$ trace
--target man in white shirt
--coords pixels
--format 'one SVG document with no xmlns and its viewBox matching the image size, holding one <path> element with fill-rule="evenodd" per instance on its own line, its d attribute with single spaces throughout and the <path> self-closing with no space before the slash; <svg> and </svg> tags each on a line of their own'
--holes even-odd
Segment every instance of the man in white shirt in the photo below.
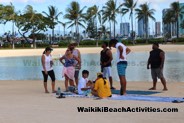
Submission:
<svg viewBox="0 0 184 123">
<path fill-rule="evenodd" d="M 86 91 L 91 88 L 89 87 L 87 87 L 88 80 L 89 72 L 90 71 L 84 70 L 82 72 L 82 76 L 80 80 L 79 79 L 78 88 L 78 94 L 83 95 L 85 91 Z"/>
<path fill-rule="evenodd" d="M 112 47 L 113 47 L 117 49 L 117 69 L 120 81 L 121 88 L 120 91 L 120 95 L 126 95 L 126 76 L 127 60 L 127 54 L 129 54 L 131 50 L 123 44 L 119 42 L 115 39 L 111 39 L 109 43 L 109 46 Z"/>
</svg>

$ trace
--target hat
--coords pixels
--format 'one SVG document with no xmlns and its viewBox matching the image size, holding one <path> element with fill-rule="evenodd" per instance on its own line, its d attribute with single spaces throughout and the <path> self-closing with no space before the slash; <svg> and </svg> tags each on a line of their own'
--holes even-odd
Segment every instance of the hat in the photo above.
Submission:
<svg viewBox="0 0 184 123">
<path fill-rule="evenodd" d="M 104 75 L 100 72 L 98 72 L 97 75 L 97 77 L 102 76 Z"/>
<path fill-rule="evenodd" d="M 45 51 L 53 51 L 53 49 L 49 47 L 47 47 L 46 46 Z"/>
</svg>

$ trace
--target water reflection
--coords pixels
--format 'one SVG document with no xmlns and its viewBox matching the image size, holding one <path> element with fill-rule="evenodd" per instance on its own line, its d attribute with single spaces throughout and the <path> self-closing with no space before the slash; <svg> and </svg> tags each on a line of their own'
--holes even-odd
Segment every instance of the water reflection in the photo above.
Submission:
<svg viewBox="0 0 184 123">
<path fill-rule="evenodd" d="M 42 68 L 41 63 L 41 57 L 35 56 L 31 57 L 20 57 L 4 58 L 0 58 L 0 80 L 42 80 L 42 76 L 41 72 Z M 151 79 L 150 70 L 146 70 L 147 59 L 149 55 L 149 52 L 141 52 L 137 53 L 131 53 L 128 57 L 127 79 L 129 81 L 152 81 Z M 178 82 L 184 82 L 184 71 L 183 73 L 184 67 L 184 52 L 167 52 L 166 55 L 166 59 L 164 73 L 167 80 L 167 81 Z M 99 62 L 100 57 L 99 54 L 83 54 L 82 57 L 82 69 L 86 69 L 90 71 L 89 79 L 95 79 L 96 75 L 96 73 L 100 71 L 100 60 Z M 56 76 L 57 80 L 64 80 L 61 75 L 61 72 L 63 67 L 57 59 L 55 62 L 54 60 L 54 69 Z M 113 55 L 114 59 L 112 65 L 112 75 L 115 81 L 119 81 L 116 68 L 115 54 Z M 54 56 L 55 58 L 59 58 L 59 54 L 58 56 Z M 80 73 L 81 75 L 81 70 Z"/>
</svg>

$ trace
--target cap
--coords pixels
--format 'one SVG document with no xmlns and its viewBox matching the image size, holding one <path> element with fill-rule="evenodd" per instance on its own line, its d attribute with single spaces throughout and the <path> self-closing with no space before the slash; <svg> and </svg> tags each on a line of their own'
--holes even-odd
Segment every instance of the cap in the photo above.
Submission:
<svg viewBox="0 0 184 123">
<path fill-rule="evenodd" d="M 49 47 L 47 47 L 46 46 L 45 51 L 53 51 L 53 49 Z"/>
<path fill-rule="evenodd" d="M 104 75 L 100 72 L 98 72 L 97 75 L 97 77 L 102 76 Z"/>
</svg>

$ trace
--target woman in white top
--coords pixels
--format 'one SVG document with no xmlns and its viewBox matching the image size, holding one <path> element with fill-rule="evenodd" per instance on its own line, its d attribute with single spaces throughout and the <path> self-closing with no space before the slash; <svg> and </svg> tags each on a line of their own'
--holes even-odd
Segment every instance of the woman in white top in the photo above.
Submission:
<svg viewBox="0 0 184 123">
<path fill-rule="evenodd" d="M 42 72 L 44 79 L 44 85 L 45 93 L 49 93 L 48 89 L 47 88 L 47 83 L 48 75 L 49 75 L 52 81 L 52 91 L 53 93 L 57 92 L 55 90 L 55 74 L 53 70 L 53 63 L 51 53 L 52 49 L 50 47 L 46 47 L 44 52 L 43 53 L 41 60 L 42 62 L 42 68 L 43 66 Z"/>
</svg>

